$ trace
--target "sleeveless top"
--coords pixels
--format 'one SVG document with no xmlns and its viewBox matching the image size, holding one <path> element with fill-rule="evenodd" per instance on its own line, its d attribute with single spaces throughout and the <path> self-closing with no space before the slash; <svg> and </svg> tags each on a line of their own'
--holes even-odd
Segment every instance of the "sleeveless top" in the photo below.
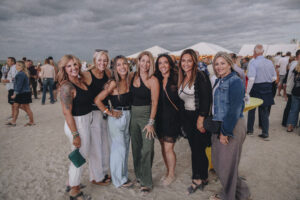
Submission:
<svg viewBox="0 0 300 200">
<path fill-rule="evenodd" d="M 133 84 L 134 79 L 135 75 L 134 73 L 134 76 L 132 80 L 130 88 L 130 92 L 132 93 L 132 105 L 135 106 L 140 106 L 151 105 L 151 90 L 146 87 L 143 82 L 141 77 L 139 77 L 140 79 L 140 87 L 135 87 Z"/>
<path fill-rule="evenodd" d="M 73 100 L 72 113 L 73 116 L 80 116 L 85 115 L 91 112 L 93 108 L 92 104 L 93 102 L 93 100 L 91 92 L 88 90 L 84 90 L 74 84 L 73 85 L 76 90 L 76 96 Z"/>
<path fill-rule="evenodd" d="M 98 79 L 92 72 L 91 70 L 89 71 L 92 77 L 92 81 L 90 85 L 88 86 L 91 91 L 92 95 L 92 99 L 94 100 L 97 95 L 104 89 L 104 85 L 107 83 L 108 79 L 108 78 L 105 72 L 102 79 Z M 103 102 L 106 107 L 108 104 L 108 102 L 107 97 Z M 93 106 L 93 110 L 99 110 L 98 108 L 94 103 Z"/>
<path fill-rule="evenodd" d="M 113 107 L 113 108 L 122 107 L 127 107 L 131 106 L 131 101 L 132 99 L 131 92 L 129 92 L 119 95 L 110 95 L 109 98 Z"/>
<path fill-rule="evenodd" d="M 182 89 L 183 85 L 181 85 L 178 91 L 178 94 L 180 98 L 184 101 L 184 104 L 185 110 L 195 111 L 196 110 L 195 103 L 195 94 L 194 83 L 191 88 L 189 88 L 189 84 L 185 84 L 187 85 L 183 88 Z"/>
</svg>

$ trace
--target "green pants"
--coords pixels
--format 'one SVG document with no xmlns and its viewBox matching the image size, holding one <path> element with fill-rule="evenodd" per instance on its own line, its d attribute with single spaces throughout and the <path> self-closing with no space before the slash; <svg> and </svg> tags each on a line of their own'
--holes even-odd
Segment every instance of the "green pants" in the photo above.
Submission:
<svg viewBox="0 0 300 200">
<path fill-rule="evenodd" d="M 130 124 L 130 128 L 132 147 L 133 160 L 134 164 L 134 169 L 137 180 L 140 181 L 141 185 L 152 189 L 152 166 L 154 154 L 154 139 L 146 139 L 146 131 L 142 131 L 148 122 L 150 116 L 151 106 L 132 106 L 131 120 Z"/>
</svg>

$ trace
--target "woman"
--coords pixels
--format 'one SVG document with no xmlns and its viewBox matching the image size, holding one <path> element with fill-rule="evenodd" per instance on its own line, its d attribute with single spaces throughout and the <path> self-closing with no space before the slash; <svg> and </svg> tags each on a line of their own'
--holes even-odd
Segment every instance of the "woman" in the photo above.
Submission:
<svg viewBox="0 0 300 200">
<path fill-rule="evenodd" d="M 219 195 L 215 195 L 210 198 L 212 200 L 232 200 L 236 199 L 241 200 L 247 199 L 251 196 L 247 184 L 238 175 L 238 169 L 242 148 L 242 146 L 246 136 L 246 125 L 243 116 L 245 88 L 241 79 L 233 69 L 234 66 L 233 62 L 228 54 L 224 52 L 218 52 L 214 58 L 213 63 L 214 70 L 218 78 L 214 84 L 213 95 L 213 107 L 212 105 L 213 120 L 222 122 L 221 125 L 221 133 L 212 135 L 212 159 L 213 165 L 223 187 L 222 193 Z"/>
<path fill-rule="evenodd" d="M 19 113 L 19 109 L 22 105 L 22 109 L 26 112 L 29 117 L 29 122 L 24 126 L 30 126 L 35 125 L 34 123 L 33 114 L 30 107 L 29 103 L 32 103 L 30 86 L 29 83 L 29 74 L 26 67 L 25 68 L 25 64 L 23 61 L 20 61 L 16 62 L 16 69 L 18 72 L 15 77 L 14 84 L 14 93 L 12 97 L 10 98 L 14 99 L 13 109 L 14 109 L 13 113 L 14 113 L 12 120 L 5 125 L 14 126 L 16 126 L 16 121 Z"/>
<path fill-rule="evenodd" d="M 156 132 L 160 142 L 163 157 L 167 170 L 166 174 L 162 178 L 162 183 L 166 186 L 171 184 L 175 179 L 176 155 L 174 151 L 174 146 L 177 139 L 180 133 L 180 127 L 179 108 L 180 100 L 178 96 L 177 87 L 178 77 L 175 71 L 175 65 L 171 57 L 167 54 L 163 54 L 158 57 L 156 63 L 156 76 L 159 80 L 160 88 L 158 106 L 156 118 Z"/>
<path fill-rule="evenodd" d="M 128 178 L 128 156 L 130 139 L 129 128 L 130 119 L 131 99 L 131 94 L 129 91 L 129 67 L 127 59 L 123 56 L 117 56 L 114 60 L 113 72 L 114 76 L 114 80 L 110 81 L 105 89 L 96 97 L 95 102 L 96 104 L 103 113 L 111 114 L 116 113 L 115 115 L 122 116 L 119 118 L 108 116 L 108 128 L 111 142 L 110 157 L 110 167 L 112 179 L 113 184 L 117 187 L 121 186 L 125 188 L 132 186 L 131 182 Z M 103 102 L 107 97 L 110 101 L 112 106 L 111 111 L 105 106 Z"/>
<path fill-rule="evenodd" d="M 300 63 L 299 61 L 297 65 L 295 68 L 292 73 L 293 73 L 294 81 L 294 85 L 291 94 L 292 94 L 291 101 L 291 106 L 288 117 L 287 122 L 287 132 L 292 132 L 294 128 L 297 124 L 300 107 Z"/>
<path fill-rule="evenodd" d="M 92 148 L 90 151 L 90 160 L 89 165 L 90 177 L 90 181 L 94 184 L 104 186 L 110 185 L 111 178 L 108 174 L 109 170 L 109 142 L 107 128 L 107 121 L 106 119 L 107 115 L 102 113 L 97 106 L 93 104 L 92 116 L 91 133 L 91 138 Z M 81 72 L 82 75 L 88 88 L 91 93 L 93 101 L 93 103 L 95 98 L 104 88 L 104 86 L 110 78 L 111 74 L 108 68 L 109 59 L 107 51 L 100 51 L 94 53 L 93 59 L 94 65 L 89 71 L 85 72 Z M 107 100 L 105 100 L 104 103 L 107 107 L 108 105 Z"/>
<path fill-rule="evenodd" d="M 153 75 L 155 71 L 154 62 L 152 54 L 147 51 L 139 53 L 137 67 L 137 72 L 133 74 L 132 82 L 130 88 L 132 95 L 132 109 L 130 127 L 131 136 L 132 144 L 132 150 L 134 166 L 134 169 L 137 181 L 141 184 L 141 192 L 144 194 L 149 193 L 153 186 L 152 179 L 152 165 L 154 153 L 154 138 L 155 136 L 154 125 L 159 95 L 159 84 L 157 78 Z"/>
<path fill-rule="evenodd" d="M 63 113 L 65 117 L 65 123 L 64 127 L 65 133 L 68 137 L 72 145 L 72 150 L 78 147 L 80 152 L 84 158 L 88 158 L 90 150 L 92 146 L 90 138 L 91 137 L 92 109 L 93 98 L 91 93 L 81 72 L 81 64 L 79 59 L 72 55 L 64 55 L 60 60 L 58 65 L 60 69 L 58 75 L 58 82 L 60 86 L 60 96 Z M 78 168 L 71 162 L 69 169 L 69 184 L 71 188 L 69 192 L 70 196 L 70 199 L 89 199 L 88 196 L 83 194 L 80 190 L 80 179 L 82 171 L 82 166 Z"/>
<path fill-rule="evenodd" d="M 198 189 L 203 190 L 204 186 L 208 184 L 208 161 L 205 150 L 209 143 L 210 136 L 206 132 L 203 126 L 204 118 L 208 115 L 212 97 L 211 96 L 211 84 L 209 78 L 205 72 L 196 70 L 198 61 L 195 51 L 191 49 L 185 49 L 180 57 L 179 66 L 178 92 L 179 96 L 184 102 L 184 108 L 181 109 L 183 114 L 182 118 L 183 128 L 187 136 L 191 150 L 192 158 L 192 184 L 187 190 L 188 194 L 192 194 Z"/>
</svg>

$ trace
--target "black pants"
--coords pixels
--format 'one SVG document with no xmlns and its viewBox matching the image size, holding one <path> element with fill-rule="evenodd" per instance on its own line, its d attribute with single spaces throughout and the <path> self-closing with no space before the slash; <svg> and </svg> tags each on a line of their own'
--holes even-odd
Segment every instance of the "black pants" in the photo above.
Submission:
<svg viewBox="0 0 300 200">
<path fill-rule="evenodd" d="M 288 96 L 288 100 L 283 114 L 282 125 L 283 126 L 287 127 L 285 126 L 287 126 L 287 121 L 291 106 L 292 99 L 292 95 L 288 95 L 290 94 L 286 95 Z"/>
<path fill-rule="evenodd" d="M 35 98 L 37 98 L 37 80 L 33 79 L 30 79 L 30 84 L 32 88 L 33 92 Z"/>
<path fill-rule="evenodd" d="M 208 145 L 210 138 L 210 136 L 206 133 L 202 133 L 198 130 L 196 125 L 198 117 L 198 114 L 194 111 L 189 111 L 185 110 L 183 113 L 183 127 L 185 132 L 186 132 L 189 143 L 191 149 L 192 163 L 192 179 L 197 179 L 206 180 L 208 177 L 208 160 L 206 155 L 205 150 Z"/>
</svg>

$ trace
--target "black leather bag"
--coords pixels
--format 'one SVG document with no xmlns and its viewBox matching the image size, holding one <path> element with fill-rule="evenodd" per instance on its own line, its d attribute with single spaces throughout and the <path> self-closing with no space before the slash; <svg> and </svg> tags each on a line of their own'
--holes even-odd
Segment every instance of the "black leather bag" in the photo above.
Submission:
<svg viewBox="0 0 300 200">
<path fill-rule="evenodd" d="M 203 124 L 205 130 L 213 134 L 219 134 L 221 129 L 221 122 L 219 121 L 215 121 L 213 120 L 213 116 L 209 116 L 205 118 Z"/>
</svg>

